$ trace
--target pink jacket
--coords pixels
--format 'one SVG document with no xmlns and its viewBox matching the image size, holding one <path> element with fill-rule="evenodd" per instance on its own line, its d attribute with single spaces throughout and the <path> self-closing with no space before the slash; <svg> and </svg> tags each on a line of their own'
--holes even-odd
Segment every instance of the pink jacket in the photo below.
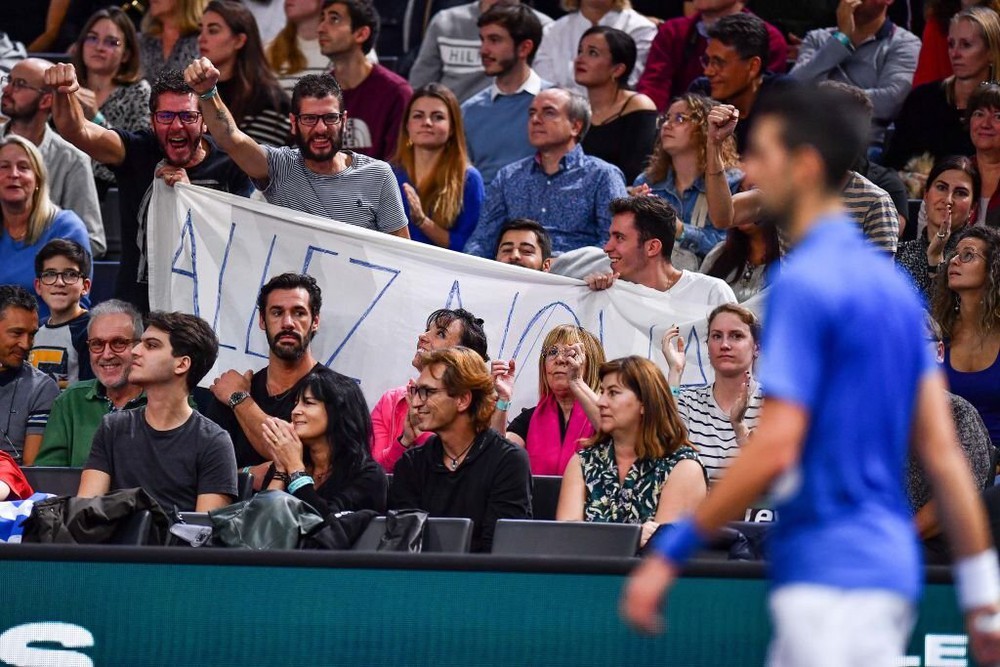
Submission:
<svg viewBox="0 0 1000 667">
<path fill-rule="evenodd" d="M 396 463 L 407 450 L 397 440 L 402 435 L 408 410 L 407 393 L 407 384 L 387 391 L 381 396 L 372 411 L 373 436 L 371 453 L 376 462 L 380 464 L 387 473 L 392 473 Z M 414 446 L 423 445 L 434 433 L 422 433 L 417 439 Z"/>
</svg>

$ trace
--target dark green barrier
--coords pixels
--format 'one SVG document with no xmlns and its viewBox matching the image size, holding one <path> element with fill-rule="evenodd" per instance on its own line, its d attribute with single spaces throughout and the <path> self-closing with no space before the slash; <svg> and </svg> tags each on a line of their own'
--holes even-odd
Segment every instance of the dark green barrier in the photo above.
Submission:
<svg viewBox="0 0 1000 667">
<path fill-rule="evenodd" d="M 23 547 L 0 547 L 0 660 L 27 665 L 30 650 L 48 650 L 51 665 L 357 665 L 510 666 L 652 665 L 721 667 L 763 664 L 769 630 L 765 610 L 766 585 L 758 568 L 721 563 L 693 567 L 696 575 L 681 580 L 670 602 L 667 636 L 642 638 L 622 626 L 615 609 L 628 562 L 510 559 L 475 557 L 304 553 L 268 554 L 166 549 Z M 964 666 L 964 637 L 950 584 L 928 585 L 907 664 L 924 667 Z M 29 641 L 50 641 L 28 648 Z"/>
</svg>

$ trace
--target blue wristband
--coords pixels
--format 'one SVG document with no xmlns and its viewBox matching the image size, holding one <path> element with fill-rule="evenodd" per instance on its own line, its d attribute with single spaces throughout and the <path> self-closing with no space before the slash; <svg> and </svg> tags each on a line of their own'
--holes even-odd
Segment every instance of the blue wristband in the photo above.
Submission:
<svg viewBox="0 0 1000 667">
<path fill-rule="evenodd" d="M 663 532 L 661 527 L 661 532 L 651 544 L 652 550 L 674 563 L 680 565 L 687 561 L 695 552 L 704 546 L 706 542 L 698 533 L 693 520 L 689 518 L 672 525 L 672 530 Z"/>
<path fill-rule="evenodd" d="M 216 86 L 213 86 L 213 88 L 203 94 L 199 95 L 199 98 L 206 101 L 211 99 L 216 96 L 218 92 Z"/>
<path fill-rule="evenodd" d="M 287 488 L 288 493 L 293 494 L 300 488 L 308 484 L 314 484 L 314 479 L 310 476 L 303 476 L 299 477 L 290 483 Z"/>
<path fill-rule="evenodd" d="M 677 386 L 670 386 L 671 392 L 674 397 L 679 397 L 681 393 L 681 387 Z"/>
</svg>

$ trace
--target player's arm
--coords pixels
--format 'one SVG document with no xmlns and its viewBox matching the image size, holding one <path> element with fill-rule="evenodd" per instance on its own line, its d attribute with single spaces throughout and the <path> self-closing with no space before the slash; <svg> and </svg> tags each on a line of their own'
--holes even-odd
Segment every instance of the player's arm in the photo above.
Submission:
<svg viewBox="0 0 1000 667">
<path fill-rule="evenodd" d="M 87 120 L 76 94 L 80 87 L 74 66 L 67 63 L 59 63 L 48 69 L 44 75 L 45 84 L 54 90 L 53 98 L 52 117 L 57 130 L 61 136 L 100 163 L 113 166 L 121 164 L 125 158 L 125 146 L 117 133 Z"/>
<path fill-rule="evenodd" d="M 251 179 L 264 180 L 268 178 L 269 171 L 266 151 L 260 144 L 239 129 L 235 120 L 218 93 L 216 86 L 220 76 L 219 70 L 205 57 L 194 60 L 186 69 L 184 75 L 186 83 L 199 95 L 199 104 L 206 127 L 214 140 Z"/>
</svg>

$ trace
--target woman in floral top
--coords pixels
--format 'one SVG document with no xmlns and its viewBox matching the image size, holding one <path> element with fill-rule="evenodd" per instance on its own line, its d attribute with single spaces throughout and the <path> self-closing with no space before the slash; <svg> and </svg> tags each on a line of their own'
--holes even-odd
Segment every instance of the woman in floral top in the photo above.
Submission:
<svg viewBox="0 0 1000 667">
<path fill-rule="evenodd" d="M 688 442 L 686 429 L 680 419 L 669 386 L 659 369 L 648 360 L 635 355 L 603 364 L 600 369 L 601 383 L 600 396 L 593 395 L 599 417 L 598 432 L 585 448 L 571 459 L 564 474 L 556 516 L 558 520 L 594 521 L 643 524 L 640 546 L 645 543 L 661 523 L 670 523 L 693 511 L 707 493 L 707 477 L 697 452 Z"/>
</svg>

